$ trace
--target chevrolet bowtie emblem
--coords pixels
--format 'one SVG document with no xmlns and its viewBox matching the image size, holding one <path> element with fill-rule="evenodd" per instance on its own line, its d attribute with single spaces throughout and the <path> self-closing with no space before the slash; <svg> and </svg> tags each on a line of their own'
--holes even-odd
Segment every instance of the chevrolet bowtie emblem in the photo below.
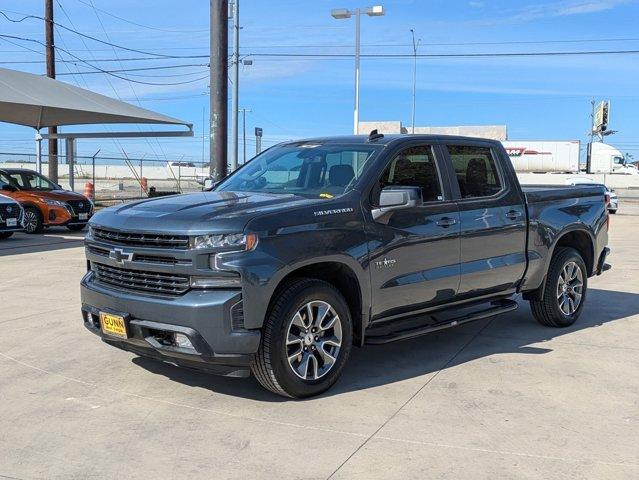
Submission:
<svg viewBox="0 0 639 480">
<path fill-rule="evenodd" d="M 133 253 L 129 252 L 126 252 L 119 248 L 116 248 L 109 251 L 109 258 L 115 260 L 118 264 L 122 265 L 126 262 L 131 261 L 133 257 Z"/>
</svg>

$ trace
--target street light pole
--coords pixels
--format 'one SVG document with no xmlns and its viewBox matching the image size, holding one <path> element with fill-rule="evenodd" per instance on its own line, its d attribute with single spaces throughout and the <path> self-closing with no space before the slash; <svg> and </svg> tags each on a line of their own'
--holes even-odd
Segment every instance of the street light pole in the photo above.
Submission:
<svg viewBox="0 0 639 480">
<path fill-rule="evenodd" d="M 354 116 L 354 134 L 359 134 L 359 99 L 360 77 L 360 25 L 361 13 L 359 8 L 356 8 L 354 12 L 356 25 L 355 40 L 355 93 Z"/>
<path fill-rule="evenodd" d="M 412 134 L 416 133 L 415 132 L 415 127 L 416 105 L 416 84 L 417 62 L 417 49 L 419 45 L 420 41 L 419 39 L 416 43 L 415 38 L 414 31 L 415 30 L 411 29 L 412 41 L 414 57 L 413 68 L 413 77 L 412 100 Z"/>
<path fill-rule="evenodd" d="M 244 108 L 240 109 L 237 110 L 242 112 L 243 124 L 243 164 L 247 163 L 246 162 L 246 112 L 252 113 L 252 110 Z"/>
<path fill-rule="evenodd" d="M 347 19 L 355 15 L 355 88 L 354 111 L 354 126 L 353 130 L 354 134 L 358 134 L 359 120 L 359 100 L 360 78 L 360 18 L 362 13 L 360 8 L 356 8 L 355 10 L 351 11 L 347 9 L 333 9 L 330 14 L 336 19 Z M 383 6 L 375 6 L 371 7 L 367 7 L 365 10 L 366 15 L 371 16 L 382 16 L 385 14 Z"/>
</svg>

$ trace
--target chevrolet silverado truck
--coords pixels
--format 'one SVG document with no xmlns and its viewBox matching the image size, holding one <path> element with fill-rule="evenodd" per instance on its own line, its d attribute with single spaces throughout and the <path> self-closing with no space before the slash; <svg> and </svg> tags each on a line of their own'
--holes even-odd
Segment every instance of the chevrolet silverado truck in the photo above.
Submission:
<svg viewBox="0 0 639 480">
<path fill-rule="evenodd" d="M 11 237 L 15 232 L 23 230 L 23 217 L 24 213 L 22 208 L 19 203 L 16 202 L 10 198 L 0 194 L 0 241 Z"/>
<path fill-rule="evenodd" d="M 24 231 L 29 234 L 40 233 L 46 228 L 54 226 L 64 226 L 73 231 L 79 231 L 85 228 L 94 210 L 93 202 L 83 195 L 70 191 L 65 190 L 44 176 L 32 170 L 15 168 L 0 168 L 0 184 L 3 194 L 12 198 L 20 203 L 24 209 Z"/>
<path fill-rule="evenodd" d="M 513 297 L 520 294 L 531 304 L 534 317 L 545 327 L 568 327 L 580 317 L 586 300 L 588 278 L 607 270 L 608 215 L 602 186 L 520 186 L 507 153 L 499 142 L 472 138 L 424 135 L 385 136 L 374 131 L 369 135 L 309 139 L 279 144 L 262 153 L 207 191 L 148 200 L 104 209 L 91 218 L 85 244 L 88 270 L 81 283 L 83 325 L 112 346 L 176 365 L 237 377 L 253 374 L 264 387 L 277 394 L 295 398 L 314 396 L 330 388 L 342 373 L 353 346 L 392 342 L 514 310 L 519 305 Z"/>
</svg>

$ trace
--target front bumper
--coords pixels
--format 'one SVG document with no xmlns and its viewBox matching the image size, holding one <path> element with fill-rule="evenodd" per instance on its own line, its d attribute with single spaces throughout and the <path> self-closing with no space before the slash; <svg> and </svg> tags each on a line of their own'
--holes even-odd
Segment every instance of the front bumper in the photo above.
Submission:
<svg viewBox="0 0 639 480">
<path fill-rule="evenodd" d="M 238 290 L 216 290 L 202 291 L 192 290 L 179 297 L 167 297 L 143 295 L 107 288 L 93 281 L 93 275 L 90 271 L 81 282 L 82 313 L 85 327 L 102 338 L 106 343 L 131 352 L 188 368 L 193 368 L 228 376 L 247 376 L 252 354 L 258 350 L 261 335 L 259 330 L 234 330 L 232 326 L 231 308 L 243 300 Z M 130 338 L 122 339 L 105 334 L 100 330 L 99 312 L 115 313 L 125 317 Z M 157 339 L 169 333 L 180 333 L 188 337 L 195 349 L 187 349 L 165 344 Z"/>
</svg>

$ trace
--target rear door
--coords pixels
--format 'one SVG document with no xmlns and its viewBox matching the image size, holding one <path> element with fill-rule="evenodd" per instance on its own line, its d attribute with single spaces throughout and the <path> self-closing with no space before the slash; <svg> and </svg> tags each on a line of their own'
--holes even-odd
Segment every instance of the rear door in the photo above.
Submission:
<svg viewBox="0 0 639 480">
<path fill-rule="evenodd" d="M 499 153 L 491 142 L 458 141 L 445 144 L 443 148 L 448 157 L 449 174 L 452 179 L 451 186 L 459 210 L 461 226 L 460 235 L 460 284 L 457 297 L 472 297 L 513 290 L 523 276 L 526 264 L 526 212 L 514 173 L 502 166 Z"/>
<path fill-rule="evenodd" d="M 377 221 L 373 220 L 367 225 L 369 232 L 370 269 L 372 282 L 373 319 L 403 314 L 424 307 L 449 301 L 455 296 L 459 282 L 459 213 L 456 203 L 452 198 L 447 171 L 441 166 L 439 146 L 420 142 L 408 144 L 391 154 L 381 176 L 377 179 L 370 196 L 371 206 L 375 206 L 382 188 L 390 186 L 412 186 L 421 188 L 423 205 L 393 212 L 388 217 Z"/>
</svg>

